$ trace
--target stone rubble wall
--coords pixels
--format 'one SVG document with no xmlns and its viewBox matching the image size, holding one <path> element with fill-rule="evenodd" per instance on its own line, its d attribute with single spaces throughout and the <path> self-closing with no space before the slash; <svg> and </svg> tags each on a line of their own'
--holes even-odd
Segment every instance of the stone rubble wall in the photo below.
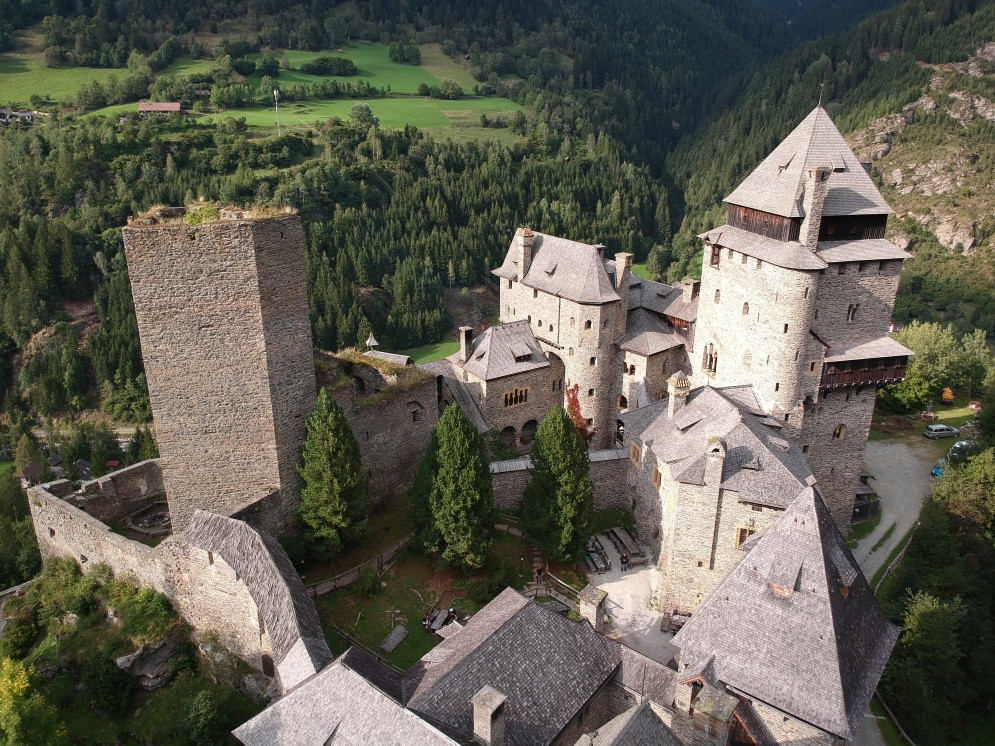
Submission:
<svg viewBox="0 0 995 746">
<path fill-rule="evenodd" d="M 221 558 L 192 547 L 179 536 L 168 537 L 154 548 L 112 532 L 104 523 L 38 486 L 27 491 L 41 558 L 72 557 L 85 573 L 100 563 L 108 565 L 116 576 L 129 577 L 141 587 L 150 587 L 168 597 L 179 615 L 198 631 L 216 633 L 220 643 L 258 670 L 262 668 L 262 654 L 272 654 L 267 636 L 260 631 L 258 609 L 247 588 Z"/>
<path fill-rule="evenodd" d="M 166 498 L 161 466 L 158 459 L 144 461 L 81 484 L 80 489 L 75 493 L 66 496 L 66 500 L 103 523 L 112 523 Z"/>
<path fill-rule="evenodd" d="M 594 485 L 595 495 L 595 510 L 616 509 L 631 509 L 625 475 L 625 459 L 613 458 L 616 451 L 589 451 L 590 465 L 590 477 Z M 492 462 L 490 466 L 493 479 L 495 502 L 500 510 L 517 510 L 520 506 L 523 493 L 530 480 L 531 461 L 526 457 L 507 461 Z M 608 456 L 611 460 L 597 460 Z"/>
</svg>

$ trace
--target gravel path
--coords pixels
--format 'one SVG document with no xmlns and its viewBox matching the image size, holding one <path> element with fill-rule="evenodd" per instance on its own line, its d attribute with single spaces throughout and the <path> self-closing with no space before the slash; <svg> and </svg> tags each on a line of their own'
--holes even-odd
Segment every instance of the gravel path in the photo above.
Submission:
<svg viewBox="0 0 995 746">
<path fill-rule="evenodd" d="M 927 442 L 916 446 L 878 441 L 868 441 L 865 453 L 865 464 L 868 471 L 874 475 L 873 486 L 880 498 L 882 518 L 876 529 L 861 541 L 853 552 L 861 568 L 869 580 L 886 561 L 891 551 L 902 539 L 915 523 L 924 500 L 931 489 L 930 472 L 935 459 L 933 450 Z M 886 542 L 876 550 L 872 549 L 893 524 L 894 529 Z"/>
</svg>

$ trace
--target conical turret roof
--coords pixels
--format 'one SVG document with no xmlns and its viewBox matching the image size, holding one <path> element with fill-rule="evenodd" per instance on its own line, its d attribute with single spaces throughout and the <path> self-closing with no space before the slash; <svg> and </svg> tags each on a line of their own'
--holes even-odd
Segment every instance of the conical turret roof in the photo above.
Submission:
<svg viewBox="0 0 995 746">
<path fill-rule="evenodd" d="M 893 212 L 824 109 L 818 105 L 725 200 L 729 203 L 789 218 L 804 217 L 802 204 L 806 172 L 818 166 L 832 168 L 823 212 L 825 216 L 888 214 Z"/>
<path fill-rule="evenodd" d="M 713 677 L 727 686 L 837 736 L 850 740 L 866 709 L 900 631 L 886 620 L 869 586 L 821 498 L 813 488 L 807 486 L 730 573 L 675 637 L 682 661 L 693 670 L 712 658 Z"/>
</svg>

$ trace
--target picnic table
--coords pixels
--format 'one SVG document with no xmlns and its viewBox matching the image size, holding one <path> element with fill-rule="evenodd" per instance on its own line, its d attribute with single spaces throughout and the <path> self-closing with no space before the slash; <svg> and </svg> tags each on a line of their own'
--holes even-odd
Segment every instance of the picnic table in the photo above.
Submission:
<svg viewBox="0 0 995 746">
<path fill-rule="evenodd" d="M 433 617 L 430 627 L 431 631 L 438 631 L 445 623 L 449 615 L 449 609 L 440 609 Z"/>
<path fill-rule="evenodd" d="M 389 654 L 393 652 L 396 647 L 407 637 L 408 631 L 404 625 L 399 625 L 393 628 L 389 635 L 384 640 L 380 647 Z"/>
<path fill-rule="evenodd" d="M 605 572 L 611 569 L 611 562 L 600 540 L 596 537 L 592 537 L 588 544 L 585 556 L 585 562 L 589 571 L 600 574 Z"/>
<path fill-rule="evenodd" d="M 612 542 L 616 549 L 620 554 L 624 553 L 629 555 L 629 565 L 645 564 L 646 559 L 641 548 L 624 527 L 619 526 L 608 530 L 606 534 Z"/>
</svg>

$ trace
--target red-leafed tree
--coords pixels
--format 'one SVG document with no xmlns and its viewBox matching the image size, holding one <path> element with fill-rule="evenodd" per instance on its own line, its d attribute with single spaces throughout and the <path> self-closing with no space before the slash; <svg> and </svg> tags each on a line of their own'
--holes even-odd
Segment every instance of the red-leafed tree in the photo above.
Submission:
<svg viewBox="0 0 995 746">
<path fill-rule="evenodd" d="M 568 386 L 565 390 L 566 398 L 566 411 L 572 423 L 577 430 L 586 441 L 590 441 L 595 432 L 594 428 L 589 429 L 586 421 L 581 414 L 578 397 L 579 383 L 572 386 Z"/>
</svg>

